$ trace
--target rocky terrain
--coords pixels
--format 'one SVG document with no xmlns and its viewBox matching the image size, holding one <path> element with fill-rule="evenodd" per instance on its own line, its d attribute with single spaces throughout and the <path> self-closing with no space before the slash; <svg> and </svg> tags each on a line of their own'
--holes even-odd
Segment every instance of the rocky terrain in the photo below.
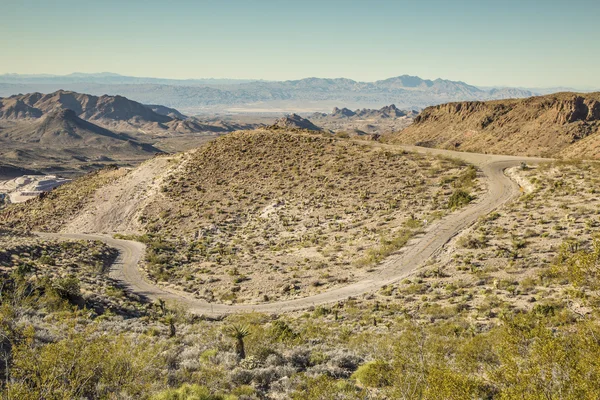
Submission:
<svg viewBox="0 0 600 400">
<path fill-rule="evenodd" d="M 117 249 L 99 241 L 61 240 L 35 236 L 31 231 L 110 234 L 146 248 L 141 265 L 146 281 L 202 302 L 249 305 L 296 299 L 349 285 L 358 279 L 379 273 L 382 264 L 424 238 L 439 217 L 454 217 L 456 208 L 471 213 L 492 186 L 482 179 L 484 172 L 457 159 L 409 152 L 393 145 L 307 129 L 303 118 L 290 115 L 280 128 L 232 133 L 185 153 L 156 155 L 134 168 L 107 166 L 25 203 L 8 205 L 0 211 L 0 273 L 3 279 L 0 300 L 0 392 L 8 398 L 58 398 L 225 399 L 354 399 L 573 398 L 594 399 L 600 396 L 599 338 L 598 207 L 598 164 L 590 161 L 558 161 L 512 168 L 505 172 L 519 185 L 521 196 L 467 227 L 404 279 L 336 303 L 317 305 L 295 312 L 190 315 L 183 305 L 138 294 L 118 277 Z M 495 129 L 520 125 L 538 127 L 529 140 L 536 141 L 543 127 L 558 127 L 574 134 L 596 128 L 595 97 L 573 98 L 560 94 L 553 101 L 510 105 L 504 119 L 491 113 Z M 119 140 L 70 111 L 60 110 L 30 120 L 32 139 L 49 144 L 55 131 L 57 142 L 70 145 L 97 137 Z M 392 106 L 379 110 L 338 109 L 324 119 L 406 120 L 407 115 Z M 565 156 L 588 148 L 597 133 L 589 133 L 565 145 L 550 144 L 555 135 L 543 140 L 549 149 Z M 486 102 L 461 115 L 466 125 L 489 112 Z M 417 125 L 447 120 L 429 110 Z M 39 150 L 19 151 L 21 157 L 36 157 Z M 24 170 L 5 164 L 7 175 Z M 4 129 L 0 134 L 18 135 L 18 131 Z"/>
<path fill-rule="evenodd" d="M 427 146 L 478 152 L 576 158 L 600 158 L 600 92 L 586 94 L 570 93 L 561 93 L 524 99 L 505 100 L 486 102 L 468 102 L 452 103 L 426 108 L 415 119 L 413 124 L 405 130 L 389 136 L 389 142 L 417 144 Z"/>
<path fill-rule="evenodd" d="M 0 193 L 3 197 L 4 203 L 17 203 L 25 201 L 42 194 L 70 181 L 70 180 L 61 178 L 51 175 L 41 175 L 22 175 L 13 179 L 4 181 L 0 181 Z"/>
<path fill-rule="evenodd" d="M 121 96 L 94 96 L 68 91 L 61 90 L 49 94 L 33 93 L 0 99 L 0 157 L 5 161 L 18 167 L 65 175 L 77 175 L 114 163 L 121 165 L 134 165 L 163 151 L 174 152 L 196 147 L 218 135 L 241 129 L 252 128 L 260 124 L 228 122 L 213 118 L 203 118 L 187 117 L 175 109 L 157 105 L 144 105 Z"/>
<path fill-rule="evenodd" d="M 394 104 L 377 109 L 364 109 L 351 110 L 347 108 L 339 108 L 335 107 L 331 113 L 315 113 L 309 116 L 309 119 L 321 127 L 341 135 L 345 134 L 354 136 L 373 135 L 380 135 L 399 131 L 411 124 L 413 120 L 419 113 L 414 110 L 405 111 L 398 109 Z"/>
<path fill-rule="evenodd" d="M 271 126 L 268 128 L 275 129 L 280 129 L 289 130 L 298 129 L 314 131 L 321 131 L 322 129 L 311 122 L 311 121 L 296 114 L 291 114 L 280 118 Z"/>
<path fill-rule="evenodd" d="M 0 98 L 0 120 L 18 120 L 37 119 L 60 110 L 71 110 L 77 117 L 109 129 L 122 132 L 136 131 L 148 134 L 170 132 L 186 133 L 205 132 L 219 132 L 236 130 L 217 125 L 215 126 L 184 115 L 175 109 L 159 105 L 145 105 L 118 95 L 114 96 L 103 95 L 98 97 L 92 95 L 61 90 L 52 93 L 44 94 L 36 92 L 23 95 L 15 95 L 5 98 Z"/>
<path fill-rule="evenodd" d="M 79 175 L 88 170 L 115 163 L 122 164 L 136 164 L 163 151 L 141 138 L 122 133 L 117 133 L 80 118 L 70 108 L 50 112 L 39 119 L 12 121 L 0 125 L 0 158 L 22 169 L 35 170 L 63 175 Z M 17 176 L 13 172 L 12 177 Z"/>
</svg>

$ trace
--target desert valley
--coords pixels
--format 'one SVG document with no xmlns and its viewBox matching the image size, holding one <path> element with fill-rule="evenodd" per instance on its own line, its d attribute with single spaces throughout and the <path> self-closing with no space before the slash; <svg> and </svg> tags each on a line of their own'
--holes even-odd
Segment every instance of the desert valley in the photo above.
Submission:
<svg viewBox="0 0 600 400">
<path fill-rule="evenodd" d="M 489 32 L 473 28 L 474 21 L 514 20 L 512 13 L 471 15 L 472 8 L 456 4 L 469 19 L 462 28 L 435 10 L 415 43 L 390 34 L 381 50 L 374 39 L 381 26 L 403 36 L 409 31 L 379 12 L 354 3 L 334 13 L 369 26 L 334 23 L 330 1 L 318 6 L 329 23 L 300 25 L 259 0 L 254 8 L 224 9 L 222 5 L 181 5 L 176 23 L 166 5 L 147 4 L 146 19 L 154 21 L 165 40 L 130 18 L 143 41 L 127 37 L 123 21 L 113 27 L 120 35 L 89 33 L 60 37 L 61 26 L 36 38 L 51 37 L 89 72 L 108 59 L 81 50 L 85 34 L 98 45 L 98 54 L 121 46 L 118 71 L 170 71 L 140 77 L 133 73 L 40 73 L 45 61 L 50 72 L 72 68 L 56 56 L 39 61 L 44 49 L 25 54 L 13 43 L 0 48 L 22 74 L 0 69 L 0 398 L 5 399 L 145 399 L 160 400 L 347 399 L 508 399 L 600 399 L 600 93 L 588 66 L 567 75 L 567 67 L 534 70 L 502 64 L 473 41 L 479 34 L 502 55 L 511 53 Z M 425 48 L 436 45 L 427 32 L 439 37 L 438 24 L 459 37 L 468 30 L 470 39 L 452 55 L 436 47 L 450 61 L 434 63 Z M 233 18 L 245 13 L 234 42 L 206 17 L 197 25 L 182 22 L 204 11 Z M 414 62 L 426 71 L 449 71 L 449 76 L 473 76 L 473 82 L 403 75 L 387 78 L 381 73 Z M 91 5 L 81 5 L 90 10 L 89 24 L 135 15 L 127 8 L 109 15 Z M 188 79 L 182 72 L 190 58 L 197 69 L 222 78 Z M 265 16 L 273 14 L 287 22 L 264 36 Z M 527 41 L 504 26 L 498 28 L 514 46 Z M 480 82 L 501 82 L 490 71 L 521 84 L 488 86 Z M 309 77 L 308 70 L 339 77 L 346 69 L 355 78 Z M 334 27 L 348 36 L 330 48 Z M 35 67 L 18 63 L 18 54 L 39 60 Z M 187 32 L 201 32 L 204 24 L 214 29 L 190 40 Z M 45 18 L 65 22 L 45 5 Z M 368 45 L 354 35 L 356 29 L 372 39 Z M 28 20 L 20 5 L 6 6 Z M 333 64 L 329 53 L 350 57 Z M 201 52 L 189 46 L 193 40 L 204 42 Z M 527 9 L 531 25 L 543 24 Z M 497 63 L 486 67 L 483 52 Z M 558 38 L 552 45 L 570 52 Z M 468 69 L 462 58 L 482 67 Z M 279 48 L 269 41 L 282 35 Z M 402 23 L 418 29 L 408 16 Z M 405 3 L 403 12 L 419 8 Z"/>
</svg>

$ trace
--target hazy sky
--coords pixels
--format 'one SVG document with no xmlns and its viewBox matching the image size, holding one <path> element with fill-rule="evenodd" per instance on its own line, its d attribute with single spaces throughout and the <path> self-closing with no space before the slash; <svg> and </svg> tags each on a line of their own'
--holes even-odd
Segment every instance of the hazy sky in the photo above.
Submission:
<svg viewBox="0 0 600 400">
<path fill-rule="evenodd" d="M 568 86 L 579 88 L 600 88 L 600 0 L 481 0 L 477 1 L 395 0 L 386 1 L 320 0 L 222 0 L 218 1 L 150 0 L 0 0 L 0 72 L 67 74 L 73 72 L 114 72 L 129 75 L 174 78 L 222 77 L 279 80 L 309 77 L 342 77 L 370 81 L 405 74 L 465 81 L 477 85 L 503 85 L 537 87 Z"/>
</svg>

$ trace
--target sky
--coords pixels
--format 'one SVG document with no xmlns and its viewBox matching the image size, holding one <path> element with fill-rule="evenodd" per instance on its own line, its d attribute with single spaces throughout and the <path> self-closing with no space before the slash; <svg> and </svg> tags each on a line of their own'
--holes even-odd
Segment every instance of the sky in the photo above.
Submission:
<svg viewBox="0 0 600 400">
<path fill-rule="evenodd" d="M 0 0 L 0 73 L 55 74 L 111 72 L 135 76 L 170 78 L 228 78 L 282 80 L 315 77 L 331 78 L 342 77 L 363 81 L 372 81 L 405 74 L 431 79 L 440 78 L 458 80 L 481 86 L 492 86 L 600 88 L 600 0 L 466 0 L 462 1 L 414 0 L 319 0 L 194 0 L 102 0 Z"/>
</svg>

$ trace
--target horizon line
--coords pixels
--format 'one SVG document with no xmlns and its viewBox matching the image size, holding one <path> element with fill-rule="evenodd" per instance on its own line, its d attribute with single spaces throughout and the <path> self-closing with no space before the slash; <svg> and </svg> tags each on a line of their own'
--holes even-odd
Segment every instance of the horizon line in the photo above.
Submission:
<svg viewBox="0 0 600 400">
<path fill-rule="evenodd" d="M 298 81 L 310 79 L 335 80 L 348 80 L 359 83 L 372 83 L 379 82 L 394 78 L 407 77 L 420 79 L 424 81 L 446 81 L 456 83 L 460 83 L 479 88 L 503 88 L 526 89 L 569 89 L 591 91 L 600 91 L 600 88 L 589 87 L 581 87 L 565 85 L 541 86 L 532 86 L 497 84 L 474 85 L 464 81 L 438 77 L 434 79 L 428 78 L 424 78 L 418 75 L 405 74 L 392 76 L 386 78 L 369 81 L 364 81 L 343 77 L 328 77 L 308 76 L 303 78 L 279 80 L 272 80 L 253 78 L 212 77 L 180 78 L 149 76 L 145 76 L 127 75 L 110 71 L 94 72 L 75 72 L 63 74 L 39 73 L 28 73 L 8 72 L 0 73 L 0 77 L 5 76 L 38 77 L 56 78 L 67 77 L 74 75 L 85 75 L 89 76 L 98 75 L 102 75 L 128 78 L 147 79 L 156 79 L 178 81 L 226 80 L 235 81 L 264 82 L 285 82 Z"/>
</svg>

